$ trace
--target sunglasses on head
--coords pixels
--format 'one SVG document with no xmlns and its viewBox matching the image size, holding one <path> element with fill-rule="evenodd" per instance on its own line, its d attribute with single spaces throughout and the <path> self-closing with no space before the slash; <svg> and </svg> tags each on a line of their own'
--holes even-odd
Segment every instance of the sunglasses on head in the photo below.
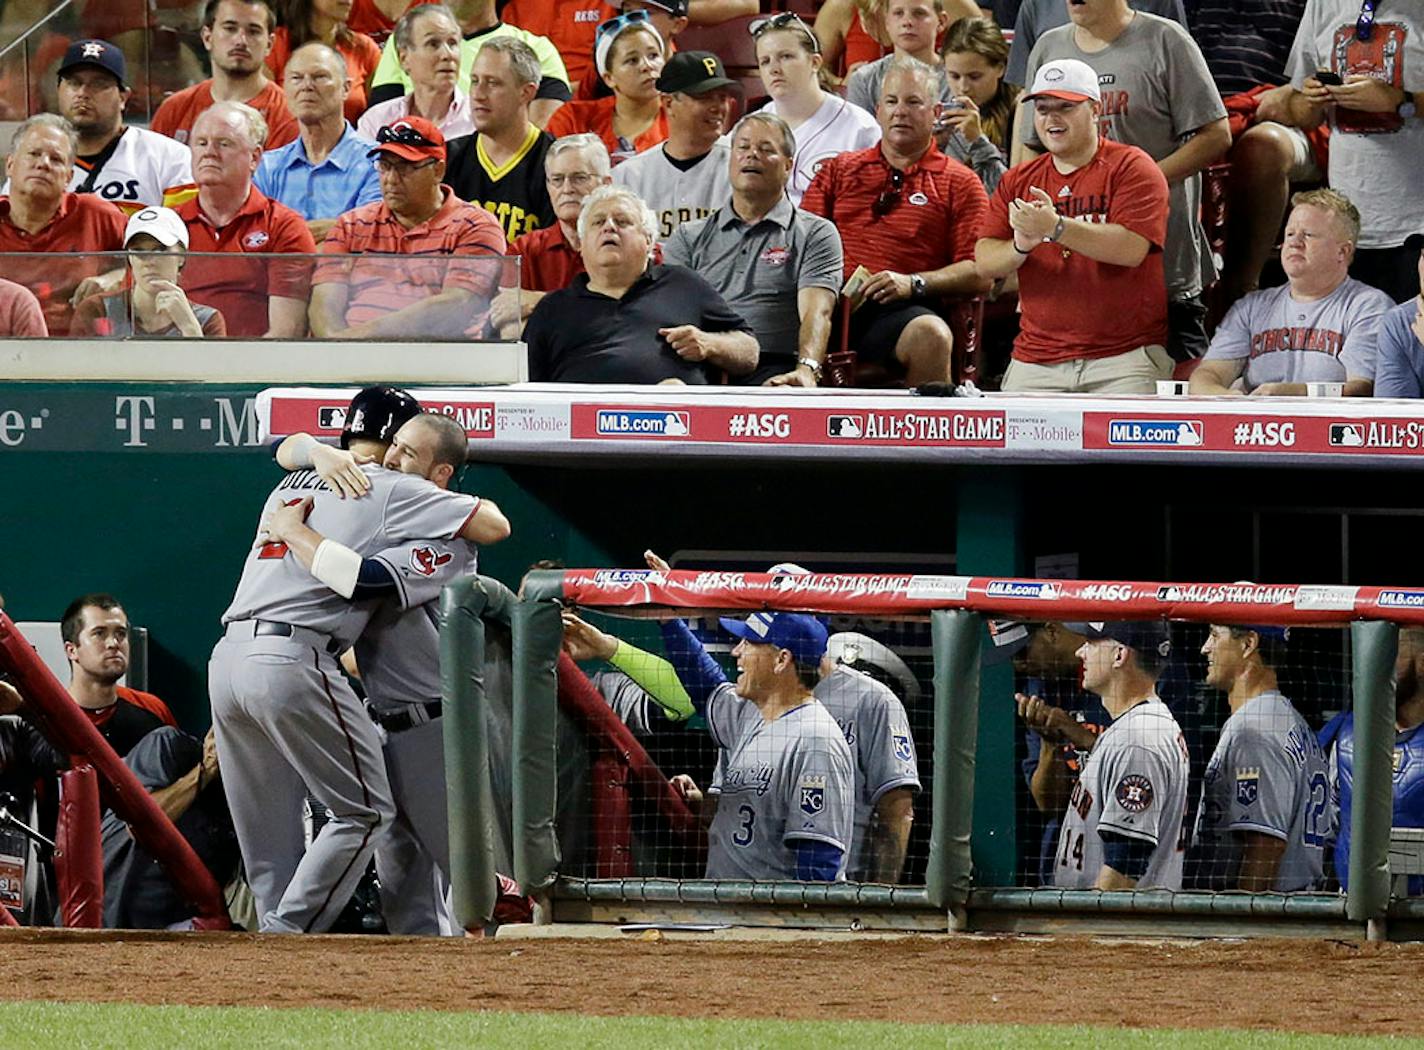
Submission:
<svg viewBox="0 0 1424 1050">
<path fill-rule="evenodd" d="M 651 15 L 645 10 L 635 10 L 606 20 L 598 25 L 595 34 L 597 39 L 611 33 L 616 33 L 629 26 L 651 23 Z"/>
<path fill-rule="evenodd" d="M 1375 6 L 1376 0 L 1363 0 L 1355 28 L 1355 36 L 1358 41 L 1363 42 L 1369 41 L 1372 37 L 1374 32 Z"/>
<path fill-rule="evenodd" d="M 426 138 L 423 134 L 408 126 L 399 127 L 383 126 L 377 131 L 377 143 L 386 144 L 392 143 L 417 147 L 436 148 L 437 144 Z"/>
<path fill-rule="evenodd" d="M 883 217 L 899 203 L 903 194 L 904 172 L 898 169 L 891 169 L 885 188 L 871 205 L 871 213 L 877 219 Z"/>
<path fill-rule="evenodd" d="M 810 43 L 815 53 L 819 54 L 821 49 L 819 40 L 811 29 L 795 12 L 784 12 L 752 21 L 748 27 L 753 38 L 758 38 L 763 33 L 770 30 L 793 29 L 800 30 Z"/>
</svg>

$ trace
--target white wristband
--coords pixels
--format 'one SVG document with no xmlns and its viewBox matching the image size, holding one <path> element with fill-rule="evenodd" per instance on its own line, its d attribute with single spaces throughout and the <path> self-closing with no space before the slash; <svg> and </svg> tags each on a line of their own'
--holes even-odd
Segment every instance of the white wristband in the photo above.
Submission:
<svg viewBox="0 0 1424 1050">
<path fill-rule="evenodd" d="M 324 538 L 315 551 L 311 568 L 314 577 L 344 598 L 349 599 L 353 596 L 359 575 L 362 559 L 356 551 L 334 540 Z"/>
<path fill-rule="evenodd" d="M 313 467 L 312 452 L 318 443 L 314 437 L 306 433 L 300 433 L 292 436 L 288 449 L 293 463 L 296 468 L 309 468 Z"/>
</svg>

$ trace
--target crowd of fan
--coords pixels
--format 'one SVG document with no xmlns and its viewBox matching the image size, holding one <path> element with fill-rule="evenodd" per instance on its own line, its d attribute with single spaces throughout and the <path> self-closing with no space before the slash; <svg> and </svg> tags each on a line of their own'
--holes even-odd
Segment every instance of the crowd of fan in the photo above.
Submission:
<svg viewBox="0 0 1424 1050">
<path fill-rule="evenodd" d="M 0 287 L 0 323 L 9 334 L 526 340 L 533 380 L 609 383 L 824 385 L 834 353 L 854 362 L 833 381 L 914 385 L 955 380 L 954 304 L 974 303 L 1011 353 L 982 371 L 1006 391 L 1153 393 L 1159 380 L 1189 377 L 1193 394 L 1304 394 L 1308 383 L 1339 383 L 1343 395 L 1420 396 L 1424 389 L 1424 326 L 1419 307 L 1424 198 L 1409 177 L 1424 148 L 1414 91 L 1424 85 L 1420 14 L 1413 5 L 1342 0 L 1231 3 L 1170 0 L 1003 0 L 983 10 L 969 0 L 825 0 L 812 24 L 789 11 L 756 18 L 757 0 L 462 0 L 447 5 L 375 0 L 207 0 L 199 35 L 213 75 L 164 97 L 146 128 L 124 124 L 132 93 L 124 37 L 73 40 L 55 64 L 54 112 L 30 116 L 14 134 L 0 206 L 0 252 L 50 252 Z M 731 79 L 717 53 L 677 47 L 692 21 L 738 31 L 739 18 L 752 35 L 760 81 Z M 1229 210 L 1224 243 L 1212 244 L 1203 225 L 1204 174 L 1212 166 Z"/>
</svg>

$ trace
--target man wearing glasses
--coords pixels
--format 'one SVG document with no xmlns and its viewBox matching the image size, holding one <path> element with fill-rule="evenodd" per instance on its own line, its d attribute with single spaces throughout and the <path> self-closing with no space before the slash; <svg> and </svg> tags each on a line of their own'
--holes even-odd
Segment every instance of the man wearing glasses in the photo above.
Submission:
<svg viewBox="0 0 1424 1050">
<path fill-rule="evenodd" d="M 1398 303 L 1419 294 L 1418 251 L 1404 246 L 1408 236 L 1424 231 L 1424 196 L 1418 192 L 1417 171 L 1424 149 L 1424 122 L 1416 111 L 1416 93 L 1424 89 L 1424 45 L 1421 6 L 1396 0 L 1308 0 L 1287 67 L 1293 91 L 1290 101 L 1291 122 L 1305 129 L 1327 122 L 1331 125 L 1328 184 L 1354 202 L 1362 215 L 1361 234 L 1350 270 L 1351 276 L 1388 293 Z"/>
<path fill-rule="evenodd" d="M 383 200 L 343 214 L 326 238 L 313 279 L 310 321 L 313 334 L 321 338 L 364 339 L 460 338 L 464 332 L 481 329 L 502 269 L 498 259 L 448 261 L 442 256 L 503 256 L 507 242 L 499 222 L 485 210 L 461 200 L 442 182 L 445 171 L 445 140 L 436 126 L 421 117 L 407 117 L 380 129 L 374 151 Z"/>
<path fill-rule="evenodd" d="M 933 127 L 940 110 L 939 71 L 914 59 L 897 57 L 889 64 L 876 115 L 883 134 L 879 146 L 842 154 L 824 163 L 802 200 L 803 208 L 831 220 L 842 235 L 845 277 L 850 278 L 861 268 L 870 275 L 857 290 L 852 286 L 849 343 L 860 360 L 884 363 L 902 372 L 908 385 L 950 380 L 952 338 L 948 325 L 933 310 L 931 301 L 947 295 L 981 295 L 990 285 L 975 270 L 973 245 L 988 202 L 981 183 L 968 168 L 942 155 L 934 144 Z"/>
</svg>

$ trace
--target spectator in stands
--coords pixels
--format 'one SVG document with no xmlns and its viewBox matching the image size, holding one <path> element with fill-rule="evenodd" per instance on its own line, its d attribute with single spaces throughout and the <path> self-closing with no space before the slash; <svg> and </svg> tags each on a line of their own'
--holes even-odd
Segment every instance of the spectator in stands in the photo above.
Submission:
<svg viewBox="0 0 1424 1050">
<path fill-rule="evenodd" d="M 69 189 L 82 193 L 94 193 L 130 213 L 147 205 L 163 205 L 168 194 L 192 183 L 189 153 L 180 143 L 144 128 L 125 126 L 123 113 L 131 95 L 123 51 L 104 40 L 82 40 L 70 45 L 58 70 L 58 91 L 60 110 L 78 132 L 78 154 Z"/>
<path fill-rule="evenodd" d="M 1398 303 L 1420 293 L 1416 253 L 1404 243 L 1409 236 L 1424 231 L 1424 194 L 1418 193 L 1417 170 L 1424 148 L 1424 115 L 1416 111 L 1424 85 L 1424 12 L 1416 4 L 1391 4 L 1377 17 L 1373 2 L 1362 7 L 1344 0 L 1308 0 L 1289 60 L 1291 120 L 1296 126 L 1309 129 L 1327 121 L 1331 127 L 1328 174 L 1330 186 L 1349 197 L 1361 211 L 1363 233 L 1351 267 L 1352 276 L 1389 294 Z M 1344 82 L 1335 87 L 1320 80 L 1317 70 Z"/>
<path fill-rule="evenodd" d="M 820 45 L 820 52 L 830 74 L 837 75 L 837 83 L 867 64 L 878 60 L 891 52 L 893 47 L 885 23 L 886 0 L 824 0 L 815 12 L 813 30 Z"/>
<path fill-rule="evenodd" d="M 300 136 L 286 146 L 264 153 L 253 183 L 264 196 L 283 204 L 302 216 L 314 240 L 323 238 L 339 215 L 380 198 L 379 181 L 368 153 L 376 143 L 357 133 L 342 114 L 349 72 L 340 55 L 325 44 L 314 42 L 300 46 L 285 65 L 284 88 L 290 110 L 298 122 Z"/>
<path fill-rule="evenodd" d="M 656 218 L 644 203 L 624 187 L 608 186 L 597 189 L 586 198 L 578 220 L 578 236 L 586 272 L 576 277 L 568 288 L 546 295 L 529 316 L 524 335 L 529 350 L 530 378 L 536 382 L 663 383 L 707 384 L 717 368 L 731 376 L 750 374 L 757 366 L 757 342 L 749 326 L 701 276 L 686 268 L 650 264 L 656 239 Z M 569 317 L 579 318 L 578 326 L 566 323 Z"/>
<path fill-rule="evenodd" d="M 570 79 L 557 49 L 549 39 L 516 24 L 501 22 L 496 0 L 452 0 L 448 6 L 439 5 L 456 27 L 459 58 L 457 81 L 462 86 L 470 82 L 475 57 L 486 41 L 502 37 L 514 38 L 526 44 L 537 56 L 541 73 L 534 99 L 530 104 L 530 118 L 537 126 L 544 127 L 553 113 L 571 96 Z M 387 41 L 371 90 L 371 103 L 388 102 L 412 91 L 414 75 L 407 75 L 404 62 L 399 59 L 397 44 Z M 405 114 L 390 113 L 385 118 L 392 119 Z M 433 120 L 429 113 L 414 113 Z M 442 128 L 448 140 L 453 134 Z"/>
<path fill-rule="evenodd" d="M 664 43 L 644 11 L 637 11 L 608 20 L 599 26 L 595 57 L 597 67 L 614 93 L 610 98 L 567 103 L 551 119 L 546 129 L 555 137 L 589 131 L 601 136 L 614 166 L 636 153 L 651 148 L 666 139 L 668 131 L 657 83 L 664 65 Z"/>
<path fill-rule="evenodd" d="M 126 217 L 117 207 L 91 194 L 81 195 L 65 190 L 72 177 L 78 138 L 74 128 L 61 116 L 40 113 L 17 126 L 5 164 L 10 192 L 0 199 L 0 253 L 28 252 L 55 253 L 53 257 L 34 260 L 24 268 L 23 280 L 41 304 L 48 335 L 66 335 L 69 329 L 71 299 L 89 279 L 109 267 L 107 260 L 91 254 L 121 250 Z"/>
<path fill-rule="evenodd" d="M 275 82 L 284 85 L 286 65 L 294 53 L 306 43 L 320 42 L 335 50 L 342 58 L 347 74 L 347 90 L 344 100 L 344 112 L 347 120 L 356 121 L 367 108 L 367 87 L 380 60 L 381 50 L 369 36 L 350 28 L 347 21 L 352 9 L 352 0 L 288 0 L 283 24 L 274 30 L 271 49 L 265 62 Z"/>
<path fill-rule="evenodd" d="M 520 257 L 520 289 L 503 289 L 492 306 L 491 321 L 506 338 L 518 338 L 524 322 L 545 294 L 567 287 L 577 275 L 585 272 L 576 228 L 583 202 L 596 188 L 611 183 L 608 153 L 598 136 L 585 133 L 554 140 L 545 158 L 546 183 L 558 223 L 521 236 L 512 244 L 511 253 Z"/>
<path fill-rule="evenodd" d="M 816 36 L 795 13 L 785 12 L 751 24 L 761 79 L 770 100 L 761 111 L 783 118 L 796 137 L 797 151 L 787 191 L 793 205 L 799 205 L 817 170 L 826 161 L 839 153 L 875 147 L 882 133 L 873 116 L 828 89 L 830 82 Z"/>
<path fill-rule="evenodd" d="M 43 338 L 49 335 L 38 299 L 29 289 L 12 281 L 0 278 L 0 336 L 8 338 Z"/>
<path fill-rule="evenodd" d="M 945 0 L 889 0 L 886 11 L 886 24 L 895 47 L 893 53 L 864 66 L 849 77 L 846 83 L 846 96 L 849 101 L 872 113 L 876 113 L 882 93 L 882 84 L 894 58 L 911 58 L 935 69 L 937 74 L 936 99 L 942 103 L 949 103 L 951 96 L 936 51 L 937 40 L 951 22 Z M 980 13 L 971 2 L 971 11 L 957 12 L 961 17 Z"/>
<path fill-rule="evenodd" d="M 1012 39 L 1005 77 L 1011 83 L 1022 87 L 1030 83 L 1029 56 L 1040 38 L 1049 31 L 1070 24 L 1069 5 L 1062 0 L 1023 0 L 1013 19 Z M 1182 0 L 1130 0 L 1130 5 L 1134 10 L 1143 11 L 1173 20 L 1185 27 L 1189 23 Z M 999 21 L 999 25 L 1009 25 L 1004 21 Z"/>
<path fill-rule="evenodd" d="M 88 593 L 73 600 L 66 609 L 61 620 L 61 636 L 71 672 L 68 692 L 116 753 L 123 757 L 146 734 L 164 725 L 178 726 L 168 706 L 155 695 L 117 684 L 127 673 L 130 665 L 130 627 L 126 612 L 115 597 L 102 593 Z"/>
<path fill-rule="evenodd" d="M 127 223 L 124 246 L 129 254 L 130 281 L 116 292 L 91 296 L 78 303 L 70 335 L 112 337 L 130 336 L 203 338 L 227 335 L 224 316 L 211 307 L 191 302 L 178 283 L 189 241 L 188 228 L 176 212 L 158 205 L 136 212 Z"/>
<path fill-rule="evenodd" d="M 854 281 L 857 271 L 865 270 L 863 286 L 849 290 L 854 310 L 850 318 L 849 343 L 862 359 L 902 368 L 910 385 L 950 379 L 952 337 L 946 322 L 933 310 L 929 300 L 951 295 L 979 295 L 990 286 L 974 269 L 974 242 L 988 202 L 982 185 L 966 167 L 945 157 L 935 146 L 932 129 L 940 110 L 938 85 L 943 71 L 913 59 L 897 57 L 887 68 L 877 115 L 883 134 L 879 146 L 839 155 L 823 164 L 802 201 L 807 210 L 832 220 L 842 236 L 846 277 Z"/>
<path fill-rule="evenodd" d="M 1381 319 L 1378 332 L 1374 397 L 1415 398 L 1424 397 L 1424 297 L 1416 296 L 1391 310 Z M 1424 269 L 1424 236 L 1414 235 L 1405 242 L 1419 255 L 1419 266 Z"/>
<path fill-rule="evenodd" d="M 169 96 L 156 110 L 150 123 L 151 130 L 187 143 L 196 119 L 216 102 L 238 102 L 248 104 L 262 114 L 269 133 L 263 148 L 273 149 L 291 142 L 298 134 L 296 123 L 288 109 L 280 85 L 267 79 L 264 62 L 270 50 L 277 18 L 267 0 L 206 0 L 201 38 L 211 58 L 213 77 Z"/>
<path fill-rule="evenodd" d="M 724 138 L 727 117 L 735 98 L 718 56 L 706 51 L 684 51 L 671 57 L 657 81 L 667 119 L 668 137 L 660 146 L 648 150 L 619 165 L 613 172 L 613 183 L 629 188 L 648 205 L 659 220 L 659 240 L 666 240 L 682 223 L 707 216 L 724 203 L 729 196 L 728 167 L 730 148 Z"/>
<path fill-rule="evenodd" d="M 836 300 L 844 272 L 840 237 L 831 221 L 794 207 L 784 192 L 795 157 L 795 139 L 783 119 L 762 110 L 742 118 L 733 130 L 730 164 L 730 200 L 708 218 L 682 224 L 664 245 L 664 262 L 688 267 L 705 277 L 752 327 L 762 351 L 755 372 L 736 380 L 741 383 L 814 387 L 820 379 Z"/>
<path fill-rule="evenodd" d="M 342 215 L 326 238 L 314 277 L 310 316 L 312 333 L 321 338 L 455 339 L 482 324 L 501 274 L 501 259 L 507 243 L 499 222 L 485 210 L 461 200 L 442 181 L 445 171 L 446 143 L 434 123 L 412 116 L 380 130 L 374 153 L 384 199 Z"/>
<path fill-rule="evenodd" d="M 537 57 L 527 45 L 514 38 L 495 38 L 487 42 L 476 58 L 470 88 L 471 111 L 476 130 L 474 135 L 448 141 L 447 183 L 458 197 L 480 206 L 494 215 L 504 228 L 509 241 L 556 221 L 545 180 L 545 157 L 553 138 L 530 121 L 529 110 L 540 76 Z"/>
<path fill-rule="evenodd" d="M 423 0 L 354 0 L 350 13 L 346 20 L 348 27 L 354 31 L 363 33 L 372 38 L 379 46 L 383 46 L 392 33 L 397 20 L 410 8 L 419 4 Z"/>
<path fill-rule="evenodd" d="M 1097 74 L 1085 63 L 1069 59 L 1044 63 L 1024 101 L 1032 104 L 1036 134 L 1048 149 L 1047 155 L 1008 170 L 993 197 L 975 248 L 980 275 L 993 280 L 1018 272 L 1021 328 L 1003 384 L 1003 390 L 1099 393 L 1153 393 L 1156 380 L 1169 378 L 1173 366 L 1166 352 L 1167 316 L 1162 249 L 1167 227 L 1168 193 L 1166 177 L 1143 151 L 1099 136 L 1101 100 Z"/>
<path fill-rule="evenodd" d="M 623 0 L 619 13 L 626 14 L 635 11 L 645 11 L 665 43 L 666 51 L 665 58 L 670 59 L 677 50 L 675 38 L 688 26 L 688 0 Z M 612 95 L 612 90 L 593 66 L 589 66 L 582 79 L 574 85 L 574 98 L 580 100 L 592 100 Z"/>
<path fill-rule="evenodd" d="M 379 129 L 407 116 L 424 118 L 438 127 L 447 140 L 474 133 L 466 80 L 460 77 L 460 34 L 453 15 L 443 4 L 423 4 L 412 8 L 398 21 L 387 48 L 393 50 L 407 84 L 405 94 L 374 103 L 358 121 L 358 131 L 372 141 Z M 372 97 L 376 100 L 378 92 L 373 90 Z"/>
<path fill-rule="evenodd" d="M 1344 395 L 1370 397 L 1376 372 L 1376 334 L 1381 319 L 1394 305 L 1387 295 L 1347 276 L 1360 230 L 1360 213 L 1350 201 L 1334 190 L 1322 189 L 1294 195 L 1281 252 L 1281 264 L 1289 281 L 1286 285 L 1250 293 L 1234 304 L 1213 336 L 1208 354 L 1191 375 L 1191 393 L 1305 396 L 1307 382 L 1342 382 Z M 1242 390 L 1232 387 L 1241 378 Z"/>
<path fill-rule="evenodd" d="M 1207 351 L 1203 289 L 1215 279 L 1215 269 L 1200 219 L 1202 182 L 1200 172 L 1223 155 L 1232 144 L 1226 112 L 1197 45 L 1180 24 L 1131 8 L 1126 0 L 1087 0 L 1069 5 L 1072 23 L 1042 35 L 1029 58 L 1029 74 L 1054 58 L 1087 61 L 1105 87 L 1101 117 L 1103 134 L 1119 142 L 1141 147 L 1159 164 L 1169 184 L 1170 206 L 1164 256 L 1168 301 L 1169 353 L 1177 362 L 1199 357 Z M 1031 156 L 1041 148 L 1032 125 L 1021 128 L 1021 157 Z"/>
<path fill-rule="evenodd" d="M 979 177 L 987 193 L 992 194 L 1006 169 L 1020 89 L 1003 78 L 1009 47 L 997 25 L 987 18 L 963 18 L 953 24 L 945 35 L 941 56 L 951 97 L 936 127 L 937 143 L 943 153 L 971 168 Z"/>
<path fill-rule="evenodd" d="M 260 112 L 241 102 L 218 102 L 198 117 L 192 128 L 191 151 L 197 195 L 176 209 L 188 228 L 191 253 L 231 253 L 225 258 L 197 257 L 189 260 L 183 284 L 190 297 L 220 310 L 232 336 L 300 339 L 306 332 L 306 302 L 309 291 L 310 260 L 281 258 L 289 254 L 311 255 L 316 245 L 300 215 L 279 202 L 267 199 L 252 183 L 262 155 L 262 142 L 270 137 Z"/>
</svg>

